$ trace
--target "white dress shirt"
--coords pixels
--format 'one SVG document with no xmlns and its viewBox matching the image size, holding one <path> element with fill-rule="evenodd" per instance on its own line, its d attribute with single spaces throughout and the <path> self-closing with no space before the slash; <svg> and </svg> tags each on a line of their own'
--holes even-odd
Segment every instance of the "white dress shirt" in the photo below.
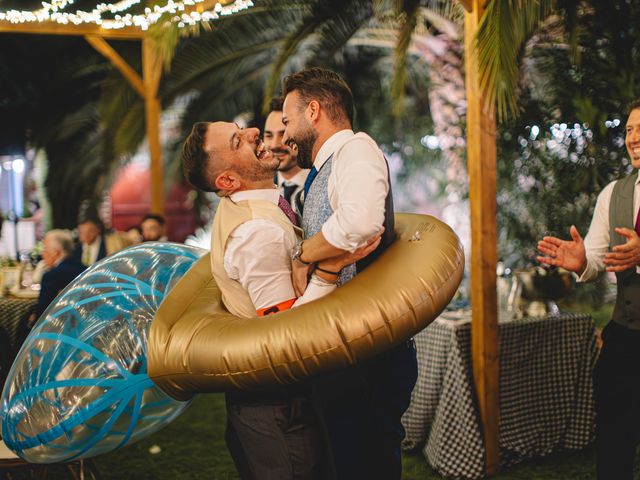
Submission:
<svg viewBox="0 0 640 480">
<path fill-rule="evenodd" d="M 91 244 L 82 244 L 82 253 L 81 262 L 87 266 L 93 265 L 97 260 L 102 241 L 102 237 L 98 236 Z"/>
<path fill-rule="evenodd" d="M 603 261 L 605 254 L 610 251 L 610 235 L 609 212 L 611 197 L 616 181 L 613 181 L 606 186 L 599 195 L 597 201 L 592 220 L 588 233 L 584 240 L 587 261 L 587 265 L 582 275 L 578 277 L 578 282 L 585 282 L 593 280 L 606 268 Z M 640 208 L 640 171 L 635 183 L 633 203 L 634 221 L 637 217 L 638 211 Z M 636 266 L 636 272 L 640 274 L 640 266 Z"/>
<path fill-rule="evenodd" d="M 354 251 L 380 230 L 384 222 L 386 197 L 389 190 L 387 165 L 383 154 L 373 139 L 363 132 L 355 134 L 352 130 L 341 130 L 330 137 L 321 147 L 314 161 L 314 167 L 319 171 L 333 153 L 332 168 L 328 183 L 328 193 L 330 206 L 334 212 L 323 225 L 322 232 L 326 240 L 333 246 L 350 252 Z"/>
<path fill-rule="evenodd" d="M 254 219 L 243 223 L 234 230 L 228 238 L 223 259 L 225 271 L 230 278 L 239 282 L 247 291 L 257 311 L 296 298 L 291 279 L 291 252 L 294 246 L 290 235 L 276 222 L 266 219 Z M 293 306 L 298 306 L 326 295 L 336 288 L 335 284 L 328 284 L 314 274 L 304 294 L 298 298 Z M 246 200 L 266 200 L 278 205 L 279 196 L 278 189 L 251 190 L 234 193 L 229 197 L 235 202 Z"/>
<path fill-rule="evenodd" d="M 279 194 L 284 196 L 283 189 L 283 183 L 294 184 L 298 187 L 293 192 L 290 199 L 294 199 L 299 192 L 303 189 L 309 170 L 307 169 L 302 169 L 289 179 L 288 180 L 283 177 L 281 172 L 277 172 L 277 182 L 278 190 Z M 291 203 L 293 207 L 293 201 L 289 203 Z"/>
</svg>

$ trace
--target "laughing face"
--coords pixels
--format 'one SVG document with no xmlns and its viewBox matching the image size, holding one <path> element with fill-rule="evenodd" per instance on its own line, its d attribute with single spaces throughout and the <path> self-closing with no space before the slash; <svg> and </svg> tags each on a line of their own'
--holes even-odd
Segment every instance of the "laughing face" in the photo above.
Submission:
<svg viewBox="0 0 640 480">
<path fill-rule="evenodd" d="M 640 108 L 632 110 L 628 118 L 626 126 L 626 135 L 625 142 L 630 159 L 633 167 L 637 169 L 640 168 Z"/>
<path fill-rule="evenodd" d="M 286 97 L 283 106 L 283 116 L 282 121 L 285 126 L 285 130 L 283 140 L 290 148 L 297 148 L 298 153 L 297 158 L 297 162 L 300 167 L 307 169 L 313 167 L 313 148 L 317 140 L 318 135 L 307 117 L 307 105 L 304 104 L 297 91 L 291 91 Z"/>
<path fill-rule="evenodd" d="M 220 166 L 214 169 L 214 176 L 218 177 L 222 170 L 234 173 L 238 180 L 244 185 L 248 183 L 266 181 L 273 178 L 274 173 L 280 162 L 266 147 L 260 136 L 260 131 L 256 128 L 241 129 L 237 124 L 225 122 L 215 122 L 210 124 L 205 135 L 204 150 L 219 159 L 216 164 Z"/>
<path fill-rule="evenodd" d="M 264 132 L 264 141 L 268 149 L 272 151 L 274 155 L 280 162 L 278 170 L 282 172 L 288 172 L 297 166 L 297 151 L 291 148 L 283 143 L 283 137 L 285 128 L 282 119 L 283 115 L 281 111 L 272 111 L 268 116 L 265 123 Z"/>
</svg>

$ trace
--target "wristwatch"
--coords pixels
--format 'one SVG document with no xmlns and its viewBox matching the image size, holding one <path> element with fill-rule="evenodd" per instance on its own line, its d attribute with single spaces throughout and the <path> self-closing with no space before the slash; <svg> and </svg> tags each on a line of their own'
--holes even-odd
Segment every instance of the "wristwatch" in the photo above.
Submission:
<svg viewBox="0 0 640 480">
<path fill-rule="evenodd" d="M 301 241 L 294 246 L 291 254 L 291 258 L 292 262 L 297 261 L 303 264 L 304 265 L 309 265 L 314 262 L 306 262 L 301 259 L 301 256 L 303 252 L 302 244 L 303 246 L 303 241 Z"/>
</svg>

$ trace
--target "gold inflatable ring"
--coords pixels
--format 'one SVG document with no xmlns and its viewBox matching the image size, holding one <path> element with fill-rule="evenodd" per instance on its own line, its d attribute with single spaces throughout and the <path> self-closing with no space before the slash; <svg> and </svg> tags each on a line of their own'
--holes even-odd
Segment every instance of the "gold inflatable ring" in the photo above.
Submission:
<svg viewBox="0 0 640 480">
<path fill-rule="evenodd" d="M 322 373 L 345 367 L 399 345 L 429 325 L 449 303 L 461 281 L 464 267 L 464 253 L 458 237 L 447 225 L 431 216 L 412 214 L 396 214 L 397 239 L 371 266 L 328 296 L 296 308 L 266 317 L 240 318 L 231 315 L 222 304 L 220 292 L 211 274 L 209 254 L 202 257 L 179 281 L 162 303 L 152 323 L 148 345 L 148 372 L 151 379 L 168 394 L 179 400 L 186 400 L 196 393 L 243 389 L 291 383 Z"/>
</svg>

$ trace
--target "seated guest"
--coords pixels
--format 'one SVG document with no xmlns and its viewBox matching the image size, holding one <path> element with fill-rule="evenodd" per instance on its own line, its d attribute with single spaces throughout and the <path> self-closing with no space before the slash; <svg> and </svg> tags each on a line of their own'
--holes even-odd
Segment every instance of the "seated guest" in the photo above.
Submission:
<svg viewBox="0 0 640 480">
<path fill-rule="evenodd" d="M 35 311 L 29 319 L 29 326 L 32 326 L 35 321 L 62 290 L 81 273 L 86 269 L 86 266 L 79 262 L 72 256 L 73 248 L 73 240 L 71 234 L 65 230 L 51 230 L 45 234 L 42 253 L 43 261 L 51 269 L 42 275 L 41 289 Z"/>
<path fill-rule="evenodd" d="M 143 240 L 144 242 L 151 241 L 167 241 L 165 229 L 165 220 L 163 216 L 158 214 L 148 214 L 143 217 L 140 225 L 141 227 Z"/>
<path fill-rule="evenodd" d="M 91 266 L 99 260 L 116 252 L 132 244 L 127 234 L 120 232 L 115 232 L 105 233 L 103 223 L 95 217 L 87 217 L 78 223 L 78 233 L 79 243 L 73 253 L 73 256 L 76 261 L 86 266 Z"/>
<path fill-rule="evenodd" d="M 126 236 L 130 241 L 132 245 L 135 245 L 143 242 L 142 230 L 139 226 L 135 225 L 128 228 L 125 232 Z"/>
<path fill-rule="evenodd" d="M 107 256 L 106 244 L 103 232 L 104 228 L 102 223 L 99 219 L 89 217 L 80 221 L 77 227 L 79 243 L 73 253 L 74 259 L 86 266 L 90 266 L 97 261 Z"/>
</svg>

